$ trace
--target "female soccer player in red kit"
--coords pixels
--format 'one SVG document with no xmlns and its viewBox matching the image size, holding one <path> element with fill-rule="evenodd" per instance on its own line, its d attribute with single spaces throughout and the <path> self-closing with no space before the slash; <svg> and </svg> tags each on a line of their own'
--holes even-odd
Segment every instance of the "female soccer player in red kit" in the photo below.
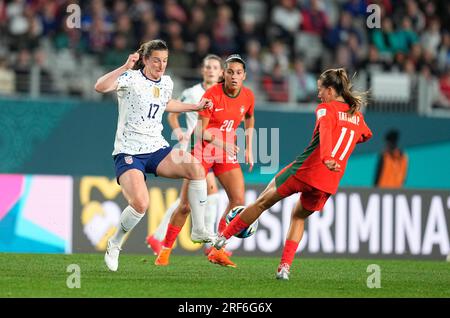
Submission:
<svg viewBox="0 0 450 318">
<path fill-rule="evenodd" d="M 244 60 L 238 54 L 230 55 L 225 61 L 224 74 L 224 82 L 214 85 L 205 92 L 202 98 L 210 98 L 213 106 L 210 110 L 199 112 L 199 122 L 196 129 L 195 135 L 201 137 L 200 141 L 196 143 L 192 152 L 193 156 L 201 162 L 206 173 L 211 169 L 227 193 L 229 203 L 220 221 L 218 231 L 220 232 L 226 227 L 225 215 L 232 207 L 244 204 L 244 180 L 241 168 L 237 158 L 238 148 L 236 144 L 236 130 L 243 120 L 246 131 L 246 139 L 245 160 L 250 166 L 250 172 L 253 166 L 252 147 L 252 136 L 254 125 L 254 93 L 243 85 L 246 75 Z M 171 218 L 161 250 L 154 265 L 163 266 L 168 265 L 171 250 L 177 236 L 185 222 L 190 212 L 189 203 L 184 193 L 180 198 L 180 204 Z M 225 266 L 235 267 L 234 263 L 229 259 L 227 253 L 222 249 L 212 248 L 208 256 L 208 261 Z M 215 233 L 206 233 L 207 238 L 211 236 L 211 240 L 215 240 Z M 191 235 L 193 242 L 200 242 L 196 237 Z"/>
<path fill-rule="evenodd" d="M 365 142 L 372 137 L 372 133 L 366 124 L 360 109 L 363 104 L 363 97 L 351 91 L 351 85 L 345 70 L 341 69 L 330 69 L 322 73 L 318 80 L 318 96 L 322 102 L 316 109 L 316 123 L 310 144 L 296 160 L 279 172 L 255 202 L 249 206 L 230 223 L 220 235 L 214 244 L 217 249 L 222 248 L 231 236 L 252 224 L 263 212 L 271 207 L 277 202 L 297 192 L 301 192 L 301 196 L 293 210 L 285 244 L 276 277 L 278 279 L 288 280 L 291 266 L 299 243 L 303 235 L 305 220 L 314 212 L 322 209 L 330 195 L 336 193 L 339 182 L 343 175 L 348 159 L 357 143 Z"/>
</svg>

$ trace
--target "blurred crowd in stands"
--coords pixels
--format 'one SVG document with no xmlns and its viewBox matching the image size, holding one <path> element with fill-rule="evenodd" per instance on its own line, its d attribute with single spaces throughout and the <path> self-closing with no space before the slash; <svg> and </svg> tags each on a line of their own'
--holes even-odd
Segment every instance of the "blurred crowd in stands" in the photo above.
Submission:
<svg viewBox="0 0 450 318">
<path fill-rule="evenodd" d="M 430 0 L 266 0 L 146 0 L 16 0 L 8 1 L 0 0 L 0 95 L 29 92 L 34 67 L 39 67 L 39 91 L 44 94 L 80 94 L 83 88 L 93 85 L 86 79 L 123 64 L 130 52 L 135 51 L 142 42 L 157 38 L 165 39 L 170 47 L 169 70 L 182 80 L 198 80 L 197 70 L 204 56 L 213 53 L 223 56 L 237 52 L 245 57 L 248 64 L 247 73 L 248 85 L 262 93 L 269 102 L 308 102 L 316 99 L 316 76 L 320 71 L 329 67 L 345 67 L 350 73 L 401 72 L 415 76 L 420 75 L 426 78 L 432 91 L 433 104 L 438 107 L 450 107 L 450 1 Z M 70 28 L 66 22 L 73 12 L 66 12 L 69 4 L 77 4 L 81 9 L 81 28 Z M 374 11 L 367 12 L 368 4 L 376 4 L 380 10 L 380 28 L 368 28 L 367 19 Z"/>
</svg>

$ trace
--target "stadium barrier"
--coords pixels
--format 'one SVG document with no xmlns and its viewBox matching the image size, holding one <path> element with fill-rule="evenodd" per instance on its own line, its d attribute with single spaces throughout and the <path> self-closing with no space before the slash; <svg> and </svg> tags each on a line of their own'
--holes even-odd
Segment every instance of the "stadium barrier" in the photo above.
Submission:
<svg viewBox="0 0 450 318">
<path fill-rule="evenodd" d="M 297 252 L 307 257 L 403 258 L 414 259 L 444 259 L 450 251 L 449 240 L 450 209 L 450 191 L 401 190 L 393 191 L 364 188 L 343 188 L 329 200 L 321 213 L 315 213 L 307 221 L 305 235 Z M 127 205 L 114 178 L 88 176 L 84 177 L 24 175 L 0 175 L 0 252 L 81 253 L 104 252 L 107 240 L 117 228 L 121 211 Z M 261 216 L 258 229 L 252 237 L 245 239 L 231 238 L 227 248 L 235 251 L 235 255 L 280 256 L 292 209 L 299 196 L 294 195 L 277 204 Z M 136 253 L 151 254 L 144 241 L 146 236 L 154 231 L 162 218 L 167 207 L 178 197 L 180 181 L 153 179 L 149 188 L 150 202 L 149 211 L 124 244 L 124 253 Z M 188 220 L 177 241 L 173 254 L 200 254 L 202 245 L 190 242 L 190 221 Z M 253 202 L 265 186 L 261 185 L 247 185 L 246 202 Z M 226 194 L 221 189 L 218 210 L 223 211 L 227 204 Z"/>
</svg>

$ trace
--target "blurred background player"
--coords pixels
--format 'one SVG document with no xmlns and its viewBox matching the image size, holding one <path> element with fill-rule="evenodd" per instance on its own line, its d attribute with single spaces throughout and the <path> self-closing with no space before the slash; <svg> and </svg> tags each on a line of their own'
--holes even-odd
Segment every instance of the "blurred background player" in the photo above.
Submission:
<svg viewBox="0 0 450 318">
<path fill-rule="evenodd" d="M 136 53 L 129 55 L 128 59 L 124 65 L 99 78 L 95 86 L 95 91 L 103 93 L 117 90 L 119 113 L 118 123 L 113 152 L 117 181 L 120 185 L 124 196 L 129 204 L 123 211 L 120 217 L 120 225 L 114 236 L 108 240 L 105 261 L 108 268 L 112 271 L 118 270 L 118 260 L 124 235 L 131 231 L 142 218 L 149 206 L 149 196 L 146 184 L 146 172 L 169 178 L 187 178 L 191 180 L 188 191 L 188 200 L 194 212 L 192 219 L 197 215 L 204 215 L 207 192 L 205 173 L 199 161 L 193 158 L 191 154 L 179 149 L 172 149 L 161 134 L 163 127 L 161 121 L 164 110 L 172 112 L 194 111 L 210 107 L 210 101 L 204 100 L 196 104 L 188 104 L 172 99 L 173 82 L 170 77 L 164 74 L 167 64 L 169 52 L 166 43 L 161 40 L 154 40 L 143 43 Z M 201 239 L 210 240 L 205 235 L 203 218 L 194 223 L 194 230 L 201 234 Z"/>
<path fill-rule="evenodd" d="M 218 82 L 223 75 L 223 69 L 222 60 L 218 55 L 211 54 L 206 56 L 203 60 L 201 72 L 204 81 L 183 91 L 180 99 L 182 102 L 193 103 L 200 101 L 206 90 Z M 172 113 L 168 114 L 168 121 L 180 144 L 181 148 L 186 151 L 190 150 L 189 148 L 191 136 L 198 121 L 198 112 L 186 112 L 186 130 L 182 129 L 179 122 L 179 113 Z M 212 233 L 216 232 L 215 223 L 217 216 L 218 209 L 217 205 L 218 199 L 218 189 L 213 171 L 209 171 L 206 177 L 208 193 L 207 202 L 207 206 L 205 214 L 205 226 L 208 231 Z M 180 203 L 179 197 L 167 210 L 160 224 L 153 234 L 146 238 L 147 245 L 154 251 L 155 255 L 158 255 L 161 249 L 161 243 L 166 233 L 169 222 L 175 210 Z M 207 255 L 211 248 L 210 244 L 206 243 L 205 254 Z"/>
<path fill-rule="evenodd" d="M 219 250 L 223 248 L 227 239 L 250 225 L 265 211 L 281 200 L 297 192 L 301 192 L 300 199 L 292 211 L 291 220 L 280 263 L 278 267 L 276 279 L 289 280 L 290 267 L 303 234 L 305 221 L 313 212 L 322 210 L 328 198 L 337 191 L 339 182 L 343 175 L 348 160 L 357 143 L 364 142 L 372 137 L 372 133 L 366 124 L 360 109 L 363 103 L 362 96 L 351 91 L 351 84 L 345 70 L 341 69 L 330 69 L 322 73 L 318 80 L 318 97 L 322 102 L 316 109 L 316 123 L 310 144 L 296 160 L 279 172 L 255 202 L 250 205 L 240 214 L 233 219 L 220 235 L 214 245 Z"/>
<path fill-rule="evenodd" d="M 237 160 L 239 149 L 236 143 L 236 130 L 243 119 L 246 131 L 246 139 L 245 160 L 250 166 L 249 171 L 253 169 L 252 143 L 254 123 L 254 93 L 243 85 L 246 75 L 246 64 L 238 54 L 230 55 L 225 61 L 224 72 L 224 82 L 215 85 L 206 91 L 203 97 L 211 100 L 213 107 L 205 111 L 199 112 L 199 122 L 194 135 L 203 137 L 194 145 L 193 156 L 202 161 L 205 173 L 211 168 L 226 192 L 229 200 L 228 205 L 219 223 L 218 229 L 220 233 L 226 226 L 225 216 L 232 207 L 244 204 L 244 196 L 245 188 L 243 175 L 240 165 Z M 170 221 L 162 248 L 155 262 L 156 265 L 163 266 L 168 265 L 172 247 L 190 212 L 189 203 L 185 200 L 185 196 L 182 192 L 179 204 Z M 223 248 L 219 250 L 213 248 L 208 255 L 208 260 L 219 265 L 236 267 L 234 263 L 229 259 Z"/>
<path fill-rule="evenodd" d="M 384 150 L 380 155 L 376 172 L 375 186 L 381 188 L 402 188 L 406 180 L 408 165 L 408 156 L 398 147 L 399 131 L 394 128 L 386 133 L 385 138 L 386 145 Z"/>
</svg>

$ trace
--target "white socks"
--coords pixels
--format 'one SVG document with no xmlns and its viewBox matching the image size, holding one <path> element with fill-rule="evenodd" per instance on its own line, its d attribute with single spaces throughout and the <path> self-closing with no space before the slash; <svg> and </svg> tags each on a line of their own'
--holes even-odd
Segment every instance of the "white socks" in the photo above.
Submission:
<svg viewBox="0 0 450 318">
<path fill-rule="evenodd" d="M 207 199 L 207 184 L 205 179 L 201 180 L 190 180 L 188 188 L 188 198 L 191 209 L 192 231 L 199 234 L 202 234 L 206 231 L 205 226 L 205 218 Z"/>
<path fill-rule="evenodd" d="M 145 214 L 138 213 L 135 209 L 128 205 L 123 211 L 120 217 L 120 223 L 117 230 L 115 234 L 111 239 L 111 242 L 115 245 L 121 246 L 123 237 L 136 226 Z"/>
<path fill-rule="evenodd" d="M 165 237 L 167 230 L 171 217 L 176 209 L 180 203 L 180 198 L 177 199 L 177 200 L 172 203 L 172 204 L 167 210 L 161 222 L 153 234 L 153 237 L 157 239 L 158 241 L 162 242 Z"/>
<path fill-rule="evenodd" d="M 211 233 L 215 233 L 216 231 L 215 224 L 216 222 L 218 209 L 217 209 L 219 193 L 215 193 L 207 196 L 207 207 L 205 217 L 205 227 L 207 231 Z"/>
</svg>

